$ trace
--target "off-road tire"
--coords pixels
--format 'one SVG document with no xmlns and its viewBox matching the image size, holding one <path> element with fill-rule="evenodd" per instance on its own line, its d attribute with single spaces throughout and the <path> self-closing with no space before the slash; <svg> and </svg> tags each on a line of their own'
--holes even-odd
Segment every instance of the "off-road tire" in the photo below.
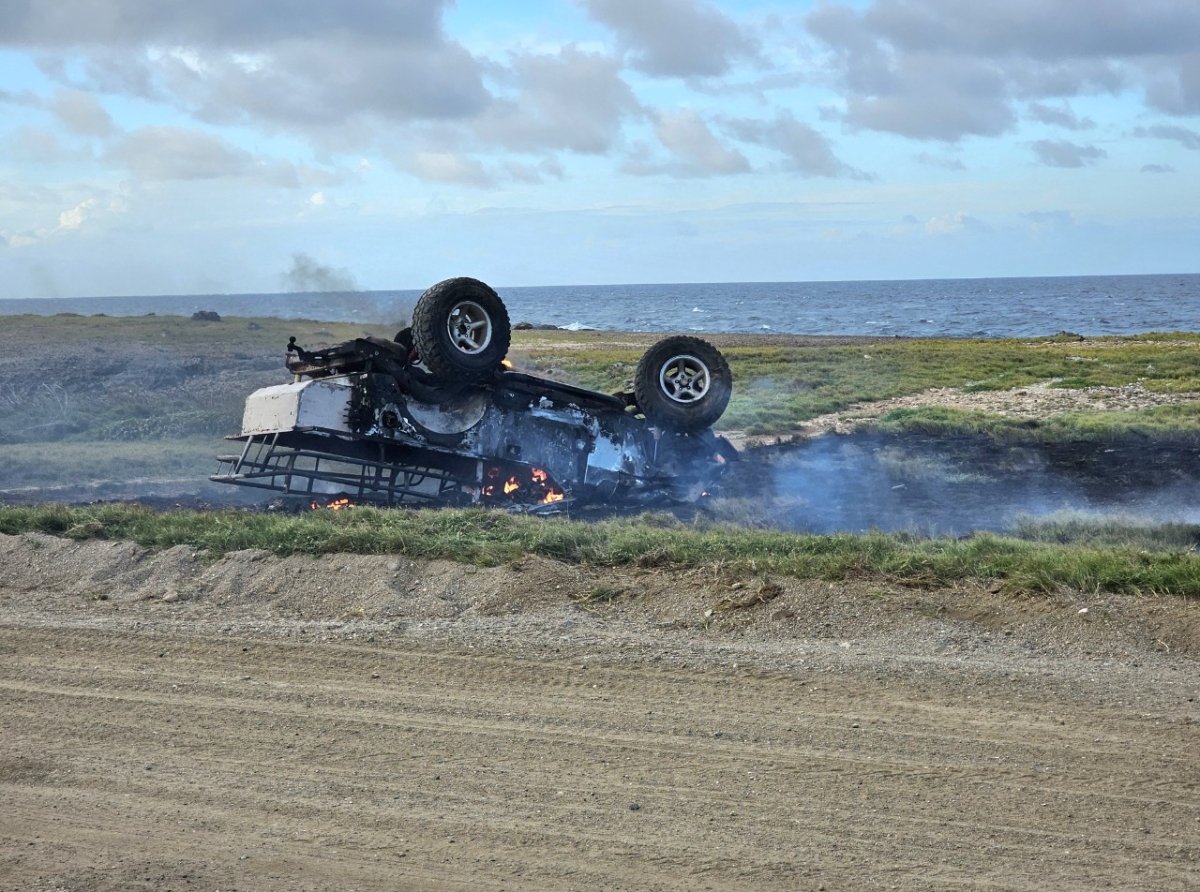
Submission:
<svg viewBox="0 0 1200 892">
<path fill-rule="evenodd" d="M 445 280 L 431 287 L 420 297 L 413 311 L 412 333 L 417 352 L 423 365 L 438 379 L 445 382 L 479 380 L 499 368 L 509 349 L 511 334 L 509 317 L 502 300 L 487 284 L 472 278 L 460 277 Z"/>
<path fill-rule="evenodd" d="M 635 395 L 638 407 L 649 420 L 666 428 L 686 432 L 694 431 L 709 427 L 719 419 L 728 405 L 732 388 L 732 377 L 726 360 L 716 348 L 702 339 L 688 336 L 674 336 L 659 341 L 646 352 L 639 363 L 635 376 Z"/>
</svg>

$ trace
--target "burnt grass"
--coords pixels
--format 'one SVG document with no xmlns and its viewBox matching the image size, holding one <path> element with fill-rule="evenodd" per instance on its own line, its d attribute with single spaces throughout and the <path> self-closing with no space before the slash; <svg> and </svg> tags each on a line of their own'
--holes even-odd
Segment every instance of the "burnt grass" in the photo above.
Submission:
<svg viewBox="0 0 1200 892">
<path fill-rule="evenodd" d="M 1027 520 L 1071 514 L 1116 515 L 1135 523 L 1193 523 L 1200 519 L 1200 450 L 1194 437 L 1167 438 L 1130 434 L 1099 441 L 1003 443 L 985 434 L 881 433 L 865 431 L 747 450 L 722 486 L 715 512 L 732 520 L 811 533 L 883 531 L 907 531 L 928 536 L 964 535 L 983 530 L 1004 532 Z"/>
</svg>

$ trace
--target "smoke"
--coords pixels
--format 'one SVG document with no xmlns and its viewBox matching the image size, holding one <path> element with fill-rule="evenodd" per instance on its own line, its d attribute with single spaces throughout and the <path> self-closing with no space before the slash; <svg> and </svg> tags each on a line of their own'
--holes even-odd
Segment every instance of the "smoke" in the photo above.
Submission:
<svg viewBox="0 0 1200 892">
<path fill-rule="evenodd" d="M 87 421 L 80 403 L 68 388 L 58 382 L 34 379 L 15 375 L 13 380 L 0 385 L 0 443 L 15 443 L 58 440 L 87 428 Z"/>
<path fill-rule="evenodd" d="M 410 324 L 414 302 L 410 299 L 391 296 L 385 293 L 380 295 L 375 310 L 375 320 L 383 324 L 390 324 L 399 329 L 407 328 Z"/>
<path fill-rule="evenodd" d="M 348 269 L 331 267 L 320 263 L 308 253 L 302 251 L 291 254 L 292 267 L 281 275 L 284 290 L 293 293 L 317 294 L 321 296 L 319 312 L 322 320 L 350 320 L 364 323 L 381 324 L 402 328 L 407 327 L 411 318 L 412 301 L 393 292 L 373 292 L 360 290 L 355 278 Z"/>
<path fill-rule="evenodd" d="M 349 270 L 344 268 L 335 269 L 321 264 L 305 252 L 292 253 L 292 267 L 282 275 L 284 290 L 291 292 L 354 292 L 358 290 L 356 282 Z"/>
<path fill-rule="evenodd" d="M 1121 517 L 1131 521 L 1195 523 L 1200 502 L 1200 461 L 1175 445 L 1153 449 L 1142 443 L 1001 444 L 985 437 L 937 437 L 911 434 L 900 436 L 862 434 L 821 436 L 801 444 L 748 452 L 728 476 L 722 498 L 711 506 L 719 519 L 738 524 L 817 534 L 844 532 L 904 531 L 923 536 L 960 536 L 979 531 L 1010 532 L 1028 521 L 1067 515 Z"/>
<path fill-rule="evenodd" d="M 1018 451 L 1002 460 L 963 448 L 965 443 L 944 444 L 870 437 L 820 437 L 807 448 L 781 458 L 774 469 L 773 483 L 778 495 L 793 503 L 787 514 L 790 528 L 807 532 L 907 531 L 921 535 L 960 535 L 980 530 L 1000 530 L 1010 526 L 1017 515 L 1041 515 L 1076 505 L 1080 497 L 1078 485 L 1047 470 L 1044 459 L 1035 451 Z"/>
</svg>

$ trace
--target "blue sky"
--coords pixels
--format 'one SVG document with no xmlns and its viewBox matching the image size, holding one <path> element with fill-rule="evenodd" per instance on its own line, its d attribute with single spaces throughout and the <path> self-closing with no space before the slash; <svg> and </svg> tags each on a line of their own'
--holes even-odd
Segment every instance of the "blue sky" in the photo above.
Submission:
<svg viewBox="0 0 1200 892">
<path fill-rule="evenodd" d="M 5 297 L 419 288 L 453 275 L 473 275 L 496 285 L 809 280 L 1196 272 L 1200 222 L 1200 6 L 1193 0 L 830 0 L 786 3 L 737 0 L 561 0 L 500 4 L 474 0 L 257 0 L 54 0 L 0 0 L 0 279 Z"/>
</svg>

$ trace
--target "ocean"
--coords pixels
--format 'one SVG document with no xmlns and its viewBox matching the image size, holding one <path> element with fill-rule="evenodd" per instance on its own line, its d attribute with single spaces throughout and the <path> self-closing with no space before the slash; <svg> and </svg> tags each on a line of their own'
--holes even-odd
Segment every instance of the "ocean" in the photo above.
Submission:
<svg viewBox="0 0 1200 892">
<path fill-rule="evenodd" d="M 1066 331 L 1089 336 L 1200 329 L 1200 274 L 823 282 L 513 287 L 496 286 L 514 322 L 603 330 L 710 332 L 761 332 L 795 334 L 989 338 L 1046 336 Z M 421 291 L 325 292 L 0 300 L 0 315 L 23 314 L 189 315 L 203 309 L 231 316 L 264 316 L 404 324 Z"/>
</svg>

